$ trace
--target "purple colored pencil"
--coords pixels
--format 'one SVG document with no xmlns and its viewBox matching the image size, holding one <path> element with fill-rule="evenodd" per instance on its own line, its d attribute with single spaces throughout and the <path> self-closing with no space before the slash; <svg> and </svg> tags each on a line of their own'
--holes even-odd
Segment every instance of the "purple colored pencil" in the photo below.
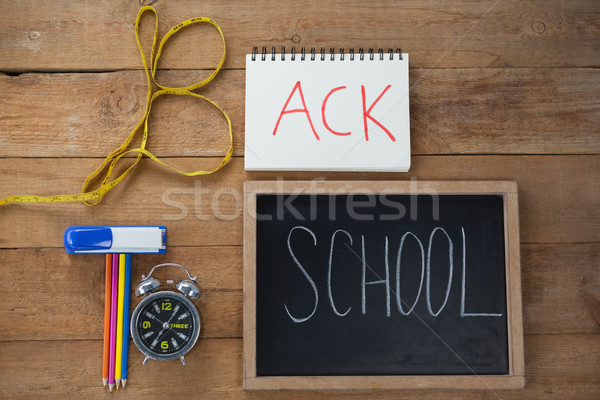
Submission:
<svg viewBox="0 0 600 400">
<path fill-rule="evenodd" d="M 119 265 L 119 254 L 113 254 L 112 269 L 112 288 L 111 311 L 110 334 L 109 368 L 109 380 L 108 385 L 111 392 L 115 384 L 115 373 L 116 351 L 117 318 L 118 302 L 118 287 Z"/>
</svg>

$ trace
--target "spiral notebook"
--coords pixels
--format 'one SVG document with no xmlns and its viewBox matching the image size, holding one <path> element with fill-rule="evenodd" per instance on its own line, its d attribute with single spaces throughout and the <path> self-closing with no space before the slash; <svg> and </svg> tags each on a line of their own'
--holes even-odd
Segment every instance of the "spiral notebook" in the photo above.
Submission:
<svg viewBox="0 0 600 400">
<path fill-rule="evenodd" d="M 369 171 L 406 172 L 410 167 L 410 134 L 408 68 L 408 54 L 390 49 L 337 51 L 323 49 L 306 51 L 293 48 L 291 52 L 255 48 L 246 58 L 245 170 Z"/>
</svg>

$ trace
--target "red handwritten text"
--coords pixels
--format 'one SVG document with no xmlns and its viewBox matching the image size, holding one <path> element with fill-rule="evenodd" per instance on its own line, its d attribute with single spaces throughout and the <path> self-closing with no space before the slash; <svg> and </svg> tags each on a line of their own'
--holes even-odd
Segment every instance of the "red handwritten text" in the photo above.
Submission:
<svg viewBox="0 0 600 400">
<path fill-rule="evenodd" d="M 284 115 L 294 113 L 305 113 L 312 132 L 317 140 L 321 140 L 315 128 L 308 109 L 302 89 L 300 81 L 297 81 L 286 101 L 279 115 L 277 122 L 273 131 L 273 135 L 276 135 L 281 121 Z M 365 140 L 369 142 L 369 136 L 367 120 L 370 120 L 385 132 L 392 142 L 396 141 L 395 136 L 379 121 L 370 114 L 376 105 L 391 87 L 391 85 L 387 85 L 367 110 L 366 93 L 365 85 L 361 85 L 362 108 L 362 112 Z M 336 92 L 348 88 L 345 86 L 340 86 L 334 88 L 329 91 L 322 102 L 321 111 L 321 116 L 324 127 L 330 132 L 337 136 L 347 136 L 351 135 L 351 131 L 343 132 L 333 130 L 326 119 L 326 109 L 328 101 L 331 95 Z M 288 109 L 289 103 L 297 91 L 302 104 L 302 108 L 298 108 Z"/>
<path fill-rule="evenodd" d="M 305 113 L 313 133 L 317 140 L 321 140 L 320 139 L 315 129 L 305 102 L 303 93 L 301 87 L 301 83 L 299 80 L 295 85 L 286 102 L 280 114 L 273 132 L 273 135 L 276 135 L 278 127 L 283 116 L 285 114 L 301 112 Z M 298 109 L 287 110 L 287 107 L 296 90 L 298 90 L 302 103 L 303 107 L 304 108 Z"/>
</svg>

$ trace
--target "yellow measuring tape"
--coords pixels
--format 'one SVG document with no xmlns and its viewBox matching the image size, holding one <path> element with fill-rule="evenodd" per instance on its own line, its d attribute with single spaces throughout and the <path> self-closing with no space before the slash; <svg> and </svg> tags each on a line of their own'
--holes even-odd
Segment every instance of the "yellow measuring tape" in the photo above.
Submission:
<svg viewBox="0 0 600 400">
<path fill-rule="evenodd" d="M 121 146 L 108 155 L 102 164 L 85 180 L 81 194 L 47 196 L 25 195 L 10 196 L 0 200 L 0 205 L 17 202 L 30 203 L 83 202 L 87 205 L 96 205 L 101 201 L 102 197 L 123 180 L 144 155 L 161 164 L 181 174 L 188 176 L 207 175 L 215 172 L 222 168 L 230 159 L 233 151 L 233 141 L 231 119 L 215 102 L 191 91 L 203 86 L 213 80 L 223 66 L 226 54 L 224 35 L 217 23 L 212 19 L 204 17 L 197 17 L 180 23 L 167 32 L 161 41 L 156 52 L 155 51 L 158 33 L 158 17 L 154 8 L 150 6 L 142 7 L 137 16 L 135 26 L 135 33 L 148 83 L 148 90 L 146 110 L 142 118 Z M 164 162 L 146 149 L 146 145 L 148 137 L 148 121 L 153 101 L 163 95 L 179 95 L 192 96 L 206 101 L 213 105 L 224 115 L 228 124 L 230 143 L 229 149 L 219 165 L 213 170 L 209 171 L 201 170 L 190 172 L 182 171 Z M 223 55 L 217 68 L 204 80 L 186 87 L 172 88 L 160 85 L 155 79 L 158 63 L 163 47 L 170 37 L 185 27 L 197 23 L 209 23 L 217 29 L 223 42 Z M 142 15 L 148 11 L 154 13 L 155 19 L 155 28 L 150 62 L 152 68 L 148 68 L 145 57 L 139 37 L 139 26 Z M 124 171 L 121 175 L 111 180 L 112 173 L 119 160 L 128 153 L 137 153 L 137 157 L 131 166 Z M 102 182 L 98 188 L 94 190 L 89 189 L 90 182 L 98 176 L 108 165 L 107 171 Z M 131 142 L 143 125 L 142 141 L 138 148 L 127 150 Z M 160 89 L 152 95 L 152 80 Z"/>
</svg>

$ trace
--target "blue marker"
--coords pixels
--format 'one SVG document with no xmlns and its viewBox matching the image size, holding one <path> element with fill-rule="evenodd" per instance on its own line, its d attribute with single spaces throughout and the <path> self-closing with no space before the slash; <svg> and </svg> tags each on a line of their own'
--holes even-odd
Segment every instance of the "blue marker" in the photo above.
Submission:
<svg viewBox="0 0 600 400">
<path fill-rule="evenodd" d="M 67 228 L 64 234 L 64 243 L 66 251 L 70 254 L 129 254 L 133 253 L 140 254 L 162 254 L 166 252 L 166 227 L 162 226 L 74 226 Z"/>
</svg>

